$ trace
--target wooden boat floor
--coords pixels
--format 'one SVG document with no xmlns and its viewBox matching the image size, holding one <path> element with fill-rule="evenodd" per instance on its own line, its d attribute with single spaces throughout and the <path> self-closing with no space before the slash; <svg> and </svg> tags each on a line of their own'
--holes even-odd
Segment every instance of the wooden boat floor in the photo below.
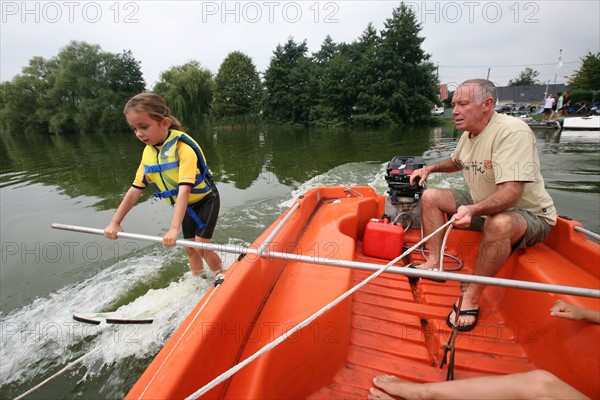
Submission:
<svg viewBox="0 0 600 400">
<path fill-rule="evenodd" d="M 352 301 L 352 320 L 350 345 L 345 364 L 337 373 L 330 384 L 313 393 L 309 398 L 313 399 L 332 398 L 366 398 L 374 376 L 381 374 L 390 374 L 415 382 L 446 381 L 448 366 L 439 367 L 444 355 L 444 344 L 448 341 L 451 331 L 445 321 L 454 303 L 460 295 L 460 284 L 456 282 L 437 283 L 426 280 L 411 282 L 404 276 L 384 273 L 354 294 Z M 503 374 L 536 369 L 527 359 L 520 342 L 527 339 L 528 332 L 519 331 L 516 325 L 507 324 L 498 312 L 483 307 L 475 330 L 467 332 L 459 332 L 456 345 L 454 376 L 458 379 L 486 374 Z M 383 260 L 362 256 L 362 243 L 358 242 L 356 261 L 385 263 Z M 355 285 L 368 277 L 372 272 L 355 271 L 353 279 Z M 460 272 L 471 273 L 466 266 Z"/>
</svg>

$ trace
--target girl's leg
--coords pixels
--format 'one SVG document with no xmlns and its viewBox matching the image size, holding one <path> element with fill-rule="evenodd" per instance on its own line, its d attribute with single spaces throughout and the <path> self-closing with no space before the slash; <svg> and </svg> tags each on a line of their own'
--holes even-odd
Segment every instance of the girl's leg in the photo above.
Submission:
<svg viewBox="0 0 600 400">
<path fill-rule="evenodd" d="M 202 257 L 198 249 L 186 247 L 186 252 L 188 256 L 190 268 L 192 275 L 197 276 L 202 275 L 203 271 L 203 262 Z"/>
<path fill-rule="evenodd" d="M 213 273 L 216 274 L 223 273 L 224 271 L 221 258 L 215 251 L 211 250 L 207 250 L 197 249 L 199 253 L 200 257 L 200 263 L 204 259 Z M 207 239 L 196 236 L 195 241 L 203 243 L 211 243 L 211 239 Z"/>
</svg>

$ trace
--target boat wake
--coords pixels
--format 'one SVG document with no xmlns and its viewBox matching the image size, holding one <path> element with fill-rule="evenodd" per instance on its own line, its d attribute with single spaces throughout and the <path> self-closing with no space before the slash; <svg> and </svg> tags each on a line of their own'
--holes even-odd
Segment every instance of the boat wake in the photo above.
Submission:
<svg viewBox="0 0 600 400">
<path fill-rule="evenodd" d="M 107 268 L 85 281 L 65 287 L 46 298 L 38 298 L 30 304 L 1 318 L 1 347 L 3 356 L 0 360 L 0 386 L 32 386 L 73 360 L 87 354 L 81 363 L 86 369 L 84 379 L 100 374 L 106 366 L 115 365 L 130 357 L 139 359 L 152 357 L 159 349 L 212 285 L 213 279 L 193 277 L 181 260 L 181 250 L 152 246 L 149 253 L 122 260 Z M 75 312 L 95 312 L 114 311 L 123 316 L 152 317 L 155 323 L 147 325 L 110 325 L 103 322 L 97 326 L 74 321 L 71 316 Z M 234 260 L 234 255 L 224 255 L 224 265 L 229 266 Z M 177 277 L 171 281 L 162 282 L 159 287 L 157 281 L 169 275 Z"/>
<path fill-rule="evenodd" d="M 383 177 L 385 174 L 385 166 L 378 163 L 364 163 L 349 163 L 338 166 L 322 174 L 318 175 L 303 183 L 291 192 L 291 197 L 279 203 L 280 210 L 289 208 L 294 202 L 300 196 L 314 188 L 325 186 L 370 186 L 374 187 L 376 191 L 380 190 L 384 190 L 382 184 L 387 188 Z"/>
</svg>

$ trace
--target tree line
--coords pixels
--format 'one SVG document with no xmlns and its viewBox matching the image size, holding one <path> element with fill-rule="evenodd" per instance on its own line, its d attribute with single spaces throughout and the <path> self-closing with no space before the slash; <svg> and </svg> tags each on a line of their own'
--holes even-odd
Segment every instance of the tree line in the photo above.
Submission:
<svg viewBox="0 0 600 400">
<path fill-rule="evenodd" d="M 58 134 L 91 131 L 105 132 L 124 128 L 122 107 L 132 93 L 144 91 L 145 86 L 139 64 L 128 50 L 118 55 L 104 52 L 98 46 L 80 42 L 72 42 L 60 51 L 58 55 L 48 60 L 41 57 L 33 57 L 19 75 L 9 82 L 3 82 L 0 86 L 0 118 L 2 130 L 14 134 L 22 132 L 37 132 Z"/>
<path fill-rule="evenodd" d="M 285 43 L 277 46 L 264 73 L 259 74 L 251 58 L 239 51 L 228 54 L 215 75 L 196 61 L 173 67 L 161 73 L 159 80 L 150 90 L 165 98 L 173 114 L 189 126 L 193 127 L 208 123 L 219 124 L 278 124 L 319 127 L 326 126 L 382 126 L 423 122 L 429 120 L 431 107 L 437 102 L 437 80 L 434 66 L 421 46 L 424 39 L 419 36 L 421 28 L 413 11 L 402 3 L 385 22 L 379 33 L 371 23 L 353 43 L 335 43 L 328 35 L 316 53 L 309 54 L 306 40 L 299 42 L 290 37 Z M 2 130 L 10 132 L 46 132 L 54 134 L 77 132 L 105 132 L 126 128 L 122 112 L 125 102 L 132 96 L 147 89 L 139 63 L 129 50 L 119 54 L 106 53 L 97 45 L 74 41 L 59 51 L 58 55 L 48 60 L 35 56 L 12 81 L 3 82 L 0 86 L 0 113 Z"/>
<path fill-rule="evenodd" d="M 580 68 L 570 77 L 567 77 L 567 84 L 583 91 L 588 91 L 592 92 L 600 90 L 600 52 L 595 53 L 589 52 L 581 59 L 582 63 Z M 545 83 L 537 79 L 539 72 L 527 66 L 517 77 L 510 80 L 507 86 L 522 86 L 541 85 Z"/>
</svg>

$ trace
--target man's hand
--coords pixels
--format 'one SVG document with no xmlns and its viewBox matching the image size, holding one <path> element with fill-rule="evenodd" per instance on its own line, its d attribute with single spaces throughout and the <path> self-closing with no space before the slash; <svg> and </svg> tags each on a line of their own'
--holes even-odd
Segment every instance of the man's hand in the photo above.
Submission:
<svg viewBox="0 0 600 400">
<path fill-rule="evenodd" d="M 471 223 L 473 215 L 469 206 L 463 206 L 458 207 L 456 214 L 453 215 L 454 221 L 453 226 L 460 228 L 468 228 Z"/>
<path fill-rule="evenodd" d="M 429 172 L 426 167 L 425 167 L 414 170 L 413 172 L 410 176 L 409 181 L 410 186 L 413 186 L 415 182 L 419 184 L 422 188 L 429 174 Z"/>
</svg>

